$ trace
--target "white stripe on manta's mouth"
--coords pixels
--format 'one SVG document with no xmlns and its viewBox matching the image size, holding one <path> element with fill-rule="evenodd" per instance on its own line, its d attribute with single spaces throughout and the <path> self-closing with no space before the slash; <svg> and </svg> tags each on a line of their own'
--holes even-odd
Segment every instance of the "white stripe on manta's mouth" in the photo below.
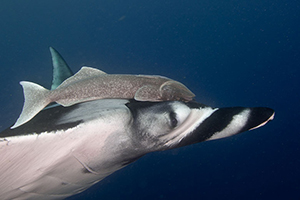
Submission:
<svg viewBox="0 0 300 200">
<path fill-rule="evenodd" d="M 233 117 L 230 123 L 221 131 L 215 133 L 208 139 L 206 140 L 213 140 L 222 138 L 231 136 L 239 132 L 244 126 L 246 124 L 250 114 L 250 109 L 245 109 L 245 110 L 238 114 L 233 116 Z"/>
</svg>

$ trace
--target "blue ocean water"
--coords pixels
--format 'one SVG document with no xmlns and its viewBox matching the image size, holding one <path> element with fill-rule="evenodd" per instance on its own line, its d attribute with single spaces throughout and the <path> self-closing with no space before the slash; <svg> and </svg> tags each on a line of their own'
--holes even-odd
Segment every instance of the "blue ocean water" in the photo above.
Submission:
<svg viewBox="0 0 300 200">
<path fill-rule="evenodd" d="M 83 65 L 96 67 L 108 73 L 147 74 L 157 74 L 169 77 L 185 84 L 197 95 L 196 100 L 205 104 L 218 107 L 241 106 L 266 106 L 275 109 L 276 113 L 274 121 L 259 129 L 221 140 L 201 143 L 168 151 L 151 153 L 123 169 L 113 174 L 90 189 L 69 199 L 73 200 L 84 199 L 223 199 L 300 199 L 300 137 L 299 133 L 300 67 L 300 2 L 292 0 L 271 0 L 261 1 L 231 0 L 227 1 L 215 0 L 176 0 L 154 1 L 133 0 L 123 1 L 119 0 L 101 1 L 92 0 L 14 1 L 2 0 L 0 8 L 0 76 L 1 86 L 0 126 L 1 130 L 13 124 L 21 111 L 23 100 L 22 90 L 18 82 L 22 80 L 30 80 L 49 88 L 52 76 L 52 65 L 48 47 L 52 46 L 60 52 L 75 72 Z"/>
</svg>

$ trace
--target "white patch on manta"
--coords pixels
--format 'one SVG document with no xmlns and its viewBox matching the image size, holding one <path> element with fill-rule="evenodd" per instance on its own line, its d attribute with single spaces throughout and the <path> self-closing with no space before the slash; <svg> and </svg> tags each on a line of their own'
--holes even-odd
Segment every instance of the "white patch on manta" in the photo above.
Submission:
<svg viewBox="0 0 300 200">
<path fill-rule="evenodd" d="M 214 135 L 207 140 L 213 140 L 228 137 L 233 135 L 239 132 L 245 125 L 249 117 L 251 111 L 249 110 L 251 109 L 246 109 L 240 113 L 236 115 L 234 115 L 232 120 L 222 131 L 214 133 Z"/>
<path fill-rule="evenodd" d="M 187 107 L 183 107 L 181 103 L 177 102 L 175 102 L 172 106 L 174 111 L 176 111 L 178 119 L 176 120 L 178 120 L 178 124 L 182 124 L 184 121 L 185 120 L 186 120 L 191 111 L 191 109 L 190 108 L 186 106 Z"/>
<path fill-rule="evenodd" d="M 190 115 L 187 118 L 180 126 L 175 129 L 170 133 L 162 137 L 162 139 L 166 141 L 165 145 L 167 146 L 171 146 L 176 144 L 180 142 L 183 138 L 188 137 L 186 136 L 190 134 L 198 127 L 199 127 L 202 122 L 209 117 L 213 113 L 219 109 L 217 108 L 214 109 L 210 107 L 204 107 L 206 108 L 195 109 L 191 109 Z"/>
<path fill-rule="evenodd" d="M 15 195 L 13 191 L 37 180 L 44 176 L 51 167 L 60 160 L 64 160 L 69 154 L 69 148 L 74 145 L 74 141 L 63 139 L 59 136 L 64 132 L 58 131 L 57 133 L 51 132 L 52 133 L 45 132 L 39 135 L 35 134 L 21 136 L 7 137 L 8 143 L 1 146 L 0 169 L 0 177 L 1 181 L 0 186 L 0 196 L 4 199 L 13 199 L 11 195 Z"/>
</svg>

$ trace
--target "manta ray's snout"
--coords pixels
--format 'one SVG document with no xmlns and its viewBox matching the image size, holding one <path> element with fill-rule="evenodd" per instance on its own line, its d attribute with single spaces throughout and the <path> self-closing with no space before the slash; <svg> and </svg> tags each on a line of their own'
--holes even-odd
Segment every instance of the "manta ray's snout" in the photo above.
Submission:
<svg viewBox="0 0 300 200">
<path fill-rule="evenodd" d="M 248 126 L 250 126 L 245 129 L 249 130 L 252 130 L 260 127 L 264 125 L 271 120 L 273 120 L 275 115 L 275 111 L 273 109 L 265 107 L 254 107 L 256 108 L 252 108 L 251 115 L 251 116 L 248 121 Z"/>
<path fill-rule="evenodd" d="M 193 130 L 182 139 L 177 146 L 177 147 L 189 145 L 195 143 L 223 138 L 231 136 L 239 133 L 258 128 L 264 125 L 274 118 L 275 113 L 273 109 L 265 107 L 256 107 L 252 108 L 238 107 L 218 108 L 214 109 L 209 109 L 209 107 L 202 107 L 196 108 L 194 103 L 192 110 L 193 116 L 188 119 L 193 121 Z"/>
</svg>

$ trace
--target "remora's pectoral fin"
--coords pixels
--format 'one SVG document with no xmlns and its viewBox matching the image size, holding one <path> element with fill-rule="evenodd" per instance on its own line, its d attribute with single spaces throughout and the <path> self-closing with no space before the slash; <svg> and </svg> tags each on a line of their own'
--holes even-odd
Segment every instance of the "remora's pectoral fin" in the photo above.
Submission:
<svg viewBox="0 0 300 200">
<path fill-rule="evenodd" d="M 53 78 L 52 82 L 51 89 L 52 90 L 56 89 L 62 82 L 73 75 L 73 73 L 63 58 L 54 48 L 50 47 L 49 48 L 51 53 L 53 66 Z"/>
<path fill-rule="evenodd" d="M 134 99 L 138 101 L 161 101 L 161 99 L 159 95 L 159 88 L 155 87 L 151 85 L 145 85 L 138 89 L 135 94 Z"/>
<path fill-rule="evenodd" d="M 90 67 L 83 66 L 76 74 L 70 77 L 63 82 L 59 87 L 62 87 L 78 81 L 79 80 L 80 80 L 97 76 L 103 75 L 107 74 L 106 73 L 98 69 Z"/>
<path fill-rule="evenodd" d="M 47 98 L 50 91 L 37 84 L 31 82 L 25 81 L 21 81 L 20 84 L 22 85 L 24 94 L 24 105 L 21 113 L 15 124 L 11 127 L 11 129 L 16 128 L 29 121 L 30 120 L 37 114 L 46 106 L 50 103 L 50 100 Z"/>
</svg>

